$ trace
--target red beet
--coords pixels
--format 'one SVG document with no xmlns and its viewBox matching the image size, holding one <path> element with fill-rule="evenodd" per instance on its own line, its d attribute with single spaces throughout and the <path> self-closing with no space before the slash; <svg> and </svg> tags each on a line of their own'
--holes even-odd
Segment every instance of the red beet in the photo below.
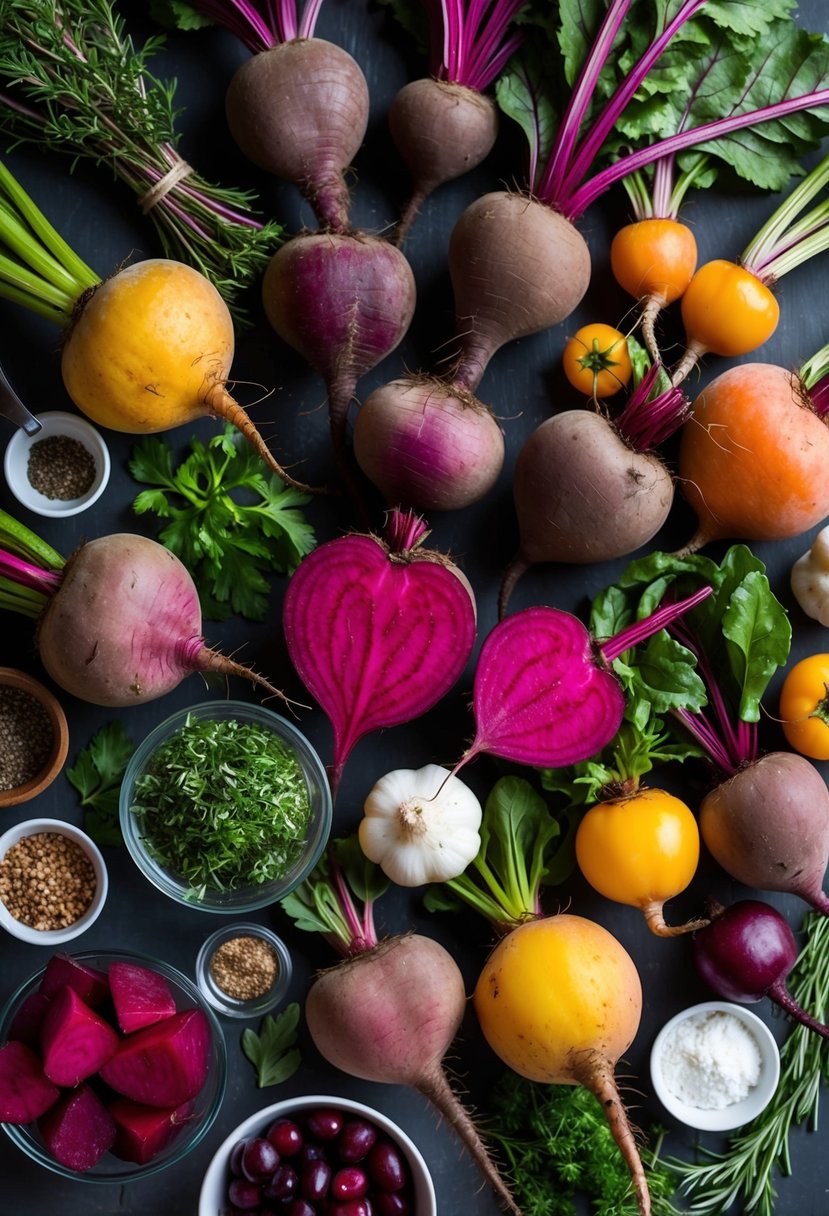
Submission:
<svg viewBox="0 0 829 1216">
<path fill-rule="evenodd" d="M 64 1095 L 56 1105 L 38 1121 L 38 1127 L 48 1150 L 57 1161 L 71 1169 L 81 1171 L 92 1168 L 113 1145 L 116 1132 L 115 1125 L 108 1111 L 94 1091 L 85 1084 Z"/>
<path fill-rule="evenodd" d="M 108 976 L 118 1024 L 124 1033 L 130 1033 L 174 1015 L 176 1011 L 175 998 L 165 977 L 142 966 L 126 962 L 114 962 L 109 969 Z"/>
<path fill-rule="evenodd" d="M 140 1030 L 123 1040 L 114 1056 L 100 1069 L 101 1078 L 119 1094 L 150 1106 L 161 1107 L 179 1106 L 197 1095 L 207 1077 L 211 1036 L 210 1026 L 204 1013 L 199 1009 L 190 1009 Z"/>
<path fill-rule="evenodd" d="M 188 1102 L 176 1107 L 152 1107 L 121 1096 L 110 1103 L 108 1109 L 116 1128 L 113 1152 L 119 1158 L 139 1164 L 147 1163 L 169 1144 L 188 1119 L 192 1104 Z"/>
<path fill-rule="evenodd" d="M 84 1002 L 72 988 L 64 987 L 53 997 L 41 1025 L 41 1043 L 44 1073 L 57 1085 L 71 1087 L 95 1073 L 115 1054 L 119 1044 L 118 1036 L 111 1026 Z"/>
<path fill-rule="evenodd" d="M 67 986 L 71 988 L 92 1008 L 99 1008 L 110 996 L 108 980 L 106 974 L 65 953 L 59 952 L 51 956 L 46 966 L 38 991 L 48 998 L 53 996 L 62 988 Z"/>
<path fill-rule="evenodd" d="M 17 1041 L 8 1041 L 0 1050 L 0 1122 L 25 1124 L 45 1113 L 59 1098 L 59 1089 L 45 1076 L 40 1059 L 31 1048 Z"/>
</svg>

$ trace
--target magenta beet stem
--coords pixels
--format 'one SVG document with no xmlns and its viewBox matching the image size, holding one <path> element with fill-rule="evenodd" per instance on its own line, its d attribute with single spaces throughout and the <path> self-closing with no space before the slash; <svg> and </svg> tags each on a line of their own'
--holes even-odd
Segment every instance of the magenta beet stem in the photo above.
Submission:
<svg viewBox="0 0 829 1216">
<path fill-rule="evenodd" d="M 604 659 L 609 664 L 627 650 L 645 640 L 694 607 L 712 593 L 713 589 L 709 584 L 684 600 L 661 607 L 647 617 L 630 625 L 609 639 L 601 643 L 599 648 Z"/>
<path fill-rule="evenodd" d="M 661 371 L 661 364 L 656 364 L 651 367 L 633 392 L 614 424 L 620 435 L 631 448 L 638 452 L 649 452 L 667 440 L 684 423 L 691 413 L 691 403 L 680 388 L 672 386 L 651 400 L 649 398 Z"/>
<path fill-rule="evenodd" d="M 62 572 L 52 571 L 46 571 L 5 550 L 0 550 L 0 574 L 16 584 L 39 592 L 50 597 L 55 594 L 62 581 Z"/>
<path fill-rule="evenodd" d="M 423 518 L 412 511 L 402 511 L 395 507 L 389 514 L 384 532 L 386 541 L 393 553 L 405 554 L 416 547 L 425 537 L 428 533 L 428 528 Z"/>
<path fill-rule="evenodd" d="M 810 388 L 808 394 L 810 403 L 815 411 L 821 418 L 826 419 L 829 414 L 829 375 L 823 377 Z"/>
</svg>

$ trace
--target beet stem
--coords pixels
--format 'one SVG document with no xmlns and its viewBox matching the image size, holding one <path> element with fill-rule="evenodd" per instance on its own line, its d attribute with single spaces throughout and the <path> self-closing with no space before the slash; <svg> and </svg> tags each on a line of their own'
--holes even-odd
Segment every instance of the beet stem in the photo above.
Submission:
<svg viewBox="0 0 829 1216">
<path fill-rule="evenodd" d="M 770 999 L 784 1009 L 789 1015 L 802 1024 L 825 1038 L 829 1039 L 829 1026 L 820 1022 L 801 1007 L 788 990 L 783 979 L 778 979 L 767 989 L 766 994 Z"/>
<path fill-rule="evenodd" d="M 471 1118 L 454 1092 L 442 1067 L 438 1066 L 434 1071 L 414 1086 L 437 1110 L 458 1135 L 481 1172 L 500 1198 L 507 1209 L 516 1216 L 521 1216 L 521 1212 L 488 1152 Z"/>
<path fill-rule="evenodd" d="M 600 650 L 606 662 L 611 663 L 628 649 L 638 644 L 669 625 L 671 621 L 689 611 L 712 593 L 713 589 L 710 585 L 706 585 L 690 596 L 680 601 L 662 606 L 649 616 L 627 627 L 609 639 L 601 643 Z"/>
</svg>

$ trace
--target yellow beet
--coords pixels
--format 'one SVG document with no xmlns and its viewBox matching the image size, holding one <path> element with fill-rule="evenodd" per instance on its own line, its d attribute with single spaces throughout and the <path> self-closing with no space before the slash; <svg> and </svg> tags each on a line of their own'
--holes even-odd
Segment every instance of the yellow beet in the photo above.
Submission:
<svg viewBox="0 0 829 1216">
<path fill-rule="evenodd" d="M 642 1216 L 650 1213 L 650 1200 L 642 1164 L 614 1075 L 615 1063 L 631 1044 L 638 1029 L 642 1007 L 642 986 L 634 963 L 620 943 L 603 927 L 578 915 L 563 914 L 526 922 L 509 933 L 494 949 L 477 982 L 472 1001 L 486 1040 L 502 1061 L 519 1074 L 537 1082 L 583 1085 L 597 1095 L 632 1176 Z"/>
<path fill-rule="evenodd" d="M 681 800 L 662 790 L 650 788 L 623 798 L 604 801 L 590 808 L 579 825 L 575 842 L 576 857 L 583 875 L 594 889 L 611 900 L 642 909 L 650 930 L 661 936 L 673 936 L 702 927 L 707 921 L 699 920 L 672 927 L 666 925 L 663 915 L 663 903 L 684 890 L 691 882 L 698 866 L 700 846 L 697 822 L 690 808 Z"/>
<path fill-rule="evenodd" d="M 207 415 L 226 419 L 241 431 L 273 472 L 292 485 L 307 489 L 288 475 L 272 454 L 244 409 L 227 393 L 226 384 L 235 351 L 233 321 L 224 301 L 210 281 L 194 268 L 170 259 L 148 259 L 126 267 L 96 287 L 81 303 L 63 348 L 61 365 L 64 384 L 77 407 L 96 423 L 113 430 L 139 435 L 173 429 Z"/>
</svg>

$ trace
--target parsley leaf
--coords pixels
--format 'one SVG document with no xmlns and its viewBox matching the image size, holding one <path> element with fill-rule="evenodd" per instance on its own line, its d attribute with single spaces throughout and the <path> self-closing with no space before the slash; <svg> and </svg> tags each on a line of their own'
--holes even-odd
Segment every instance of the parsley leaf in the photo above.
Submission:
<svg viewBox="0 0 829 1216">
<path fill-rule="evenodd" d="M 242 1050 L 257 1071 L 257 1084 L 259 1088 L 275 1085 L 287 1079 L 296 1072 L 301 1062 L 300 1051 L 295 1047 L 301 1006 L 296 1002 L 291 1002 L 278 1016 L 267 1015 L 263 1020 L 258 1034 L 250 1028 L 244 1030 L 241 1037 Z"/>
<path fill-rule="evenodd" d="M 264 619 L 269 607 L 269 573 L 290 574 L 315 544 L 314 532 L 299 509 L 310 499 L 266 470 L 260 458 L 232 426 L 228 425 L 205 445 L 195 437 L 190 443 L 190 454 L 174 469 L 171 448 L 164 440 L 151 436 L 135 446 L 129 466 L 133 478 L 153 488 L 139 492 L 132 506 L 137 514 L 152 513 L 167 522 L 158 539 L 183 562 L 195 580 L 205 618 L 220 620 L 236 613 L 256 622 Z"/>
<path fill-rule="evenodd" d="M 134 745 L 121 721 L 115 721 L 105 725 L 93 736 L 86 748 L 79 752 L 72 767 L 66 770 L 66 776 L 81 796 L 81 806 L 86 809 L 84 828 L 96 843 L 106 845 L 118 845 L 123 843 L 118 820 L 120 786 L 125 770 L 134 750 Z"/>
</svg>

